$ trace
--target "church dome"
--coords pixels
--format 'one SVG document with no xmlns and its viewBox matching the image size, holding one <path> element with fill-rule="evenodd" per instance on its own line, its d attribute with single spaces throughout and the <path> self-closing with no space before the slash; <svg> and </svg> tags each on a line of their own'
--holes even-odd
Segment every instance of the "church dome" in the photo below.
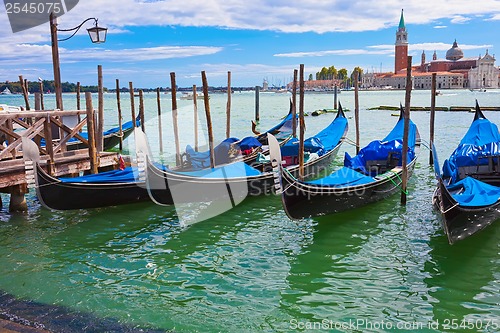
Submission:
<svg viewBox="0 0 500 333">
<path fill-rule="evenodd" d="M 455 61 L 460 59 L 464 57 L 463 51 L 459 48 L 457 43 L 456 40 L 455 40 L 451 49 L 448 50 L 446 54 L 446 59 L 449 60 Z"/>
</svg>

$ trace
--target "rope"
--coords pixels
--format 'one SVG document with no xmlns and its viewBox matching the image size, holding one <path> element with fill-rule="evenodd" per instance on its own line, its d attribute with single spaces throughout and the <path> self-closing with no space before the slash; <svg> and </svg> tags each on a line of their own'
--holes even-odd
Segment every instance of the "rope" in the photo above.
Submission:
<svg viewBox="0 0 500 333">
<path fill-rule="evenodd" d="M 401 183 L 402 183 L 402 179 L 400 177 L 398 173 L 394 172 L 391 170 L 390 170 L 380 176 L 386 177 L 385 178 L 390 180 L 393 184 L 401 190 L 401 192 L 408 196 L 409 192 L 407 189 L 406 191 L 399 185 L 390 177 L 385 174 L 390 173 L 396 176 Z"/>
<path fill-rule="evenodd" d="M 430 142 L 421 139 L 421 145 L 428 149 L 428 150 L 432 150 L 432 148 L 430 146 Z"/>
<path fill-rule="evenodd" d="M 357 143 L 347 137 L 344 137 L 344 140 L 349 144 L 350 144 L 355 147 L 360 147 L 356 144 Z"/>
<path fill-rule="evenodd" d="M 455 204 L 451 207 L 444 211 L 443 210 L 443 214 L 445 214 L 449 212 L 449 211 L 453 209 L 459 205 L 458 201 L 456 204 Z"/>
</svg>

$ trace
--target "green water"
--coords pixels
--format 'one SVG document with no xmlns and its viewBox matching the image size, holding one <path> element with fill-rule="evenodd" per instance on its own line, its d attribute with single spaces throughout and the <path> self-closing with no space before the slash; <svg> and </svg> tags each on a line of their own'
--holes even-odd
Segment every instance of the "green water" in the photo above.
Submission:
<svg viewBox="0 0 500 333">
<path fill-rule="evenodd" d="M 500 228 L 498 223 L 477 235 L 451 246 L 447 242 L 431 203 L 435 182 L 432 170 L 428 165 L 428 150 L 422 149 L 409 189 L 408 206 L 400 207 L 398 195 L 360 209 L 316 219 L 292 221 L 287 218 L 277 197 L 249 198 L 234 209 L 214 218 L 185 228 L 180 226 L 173 207 L 162 207 L 149 203 L 84 211 L 56 212 L 42 208 L 31 193 L 28 197 L 29 213 L 10 215 L 5 207 L 0 214 L 0 289 L 18 297 L 94 315 L 101 318 L 114 318 L 125 324 L 184 332 L 288 332 L 292 331 L 365 332 L 399 331 L 404 332 L 498 332 L 500 324 Z M 388 111 L 367 111 L 366 108 L 381 105 L 397 105 L 404 100 L 404 92 L 361 92 L 361 144 L 382 137 L 398 120 Z M 453 150 L 471 122 L 474 114 L 439 112 L 436 117 L 436 142 L 441 163 Z M 500 90 L 477 94 L 466 91 L 451 91 L 439 96 L 437 105 L 473 105 L 476 97 L 483 106 L 499 105 Z M 234 135 L 241 136 L 249 133 L 248 121 L 254 117 L 254 94 L 233 95 Z M 279 94 L 261 94 L 261 126 L 265 128 L 275 123 L 287 110 L 288 96 Z M 225 96 L 213 95 L 211 102 L 216 132 L 224 133 Z M 332 96 L 306 95 L 307 110 L 331 107 Z M 429 113 L 415 112 L 412 116 L 424 140 L 428 139 Z M 332 119 L 334 114 L 306 118 L 307 133 L 313 133 Z M 412 105 L 429 105 L 429 92 L 415 91 L 412 96 Z M 106 95 L 106 108 L 110 126 L 114 120 L 113 96 Z M 339 97 L 344 106 L 354 110 L 353 93 L 343 92 Z M 147 124 L 150 141 L 157 140 L 157 124 L 152 120 Z M 155 94 L 146 99 L 149 119 L 155 114 Z M 484 112 L 489 119 L 500 125 L 500 113 Z M 344 144 L 337 159 L 341 163 L 344 150 L 353 153 L 353 146 Z M 355 138 L 353 119 L 349 119 L 349 138 Z M 180 107 L 188 114 L 191 101 L 182 101 Z M 164 127 L 171 121 L 170 112 L 165 111 Z M 170 101 L 164 100 L 164 110 L 168 110 Z M 66 97 L 70 106 L 72 96 Z M 5 206 L 9 201 L 3 196 Z"/>
</svg>

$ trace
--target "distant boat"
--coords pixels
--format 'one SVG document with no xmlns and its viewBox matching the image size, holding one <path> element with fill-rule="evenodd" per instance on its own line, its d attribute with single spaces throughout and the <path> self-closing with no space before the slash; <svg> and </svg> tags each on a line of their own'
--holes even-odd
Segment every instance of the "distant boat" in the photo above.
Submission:
<svg viewBox="0 0 500 333">
<path fill-rule="evenodd" d="M 0 94 L 5 95 L 11 95 L 12 93 L 9 89 L 8 87 L 4 87 L 6 88 L 1 92 L 0 93 Z"/>
<path fill-rule="evenodd" d="M 20 107 L 7 105 L 5 104 L 0 104 L 0 112 L 17 112 L 15 113 L 22 111 L 22 109 Z"/>
<path fill-rule="evenodd" d="M 180 97 L 180 99 L 185 100 L 193 100 L 194 98 L 194 94 L 191 92 L 187 93 L 183 93 Z M 204 94 L 200 92 L 201 93 L 196 93 L 196 97 L 201 99 L 204 98 Z"/>
</svg>

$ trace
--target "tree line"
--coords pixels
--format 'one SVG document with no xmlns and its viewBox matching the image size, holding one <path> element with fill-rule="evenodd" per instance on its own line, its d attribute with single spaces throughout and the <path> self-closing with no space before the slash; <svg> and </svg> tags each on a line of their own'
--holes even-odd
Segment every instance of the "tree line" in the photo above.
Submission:
<svg viewBox="0 0 500 333">
<path fill-rule="evenodd" d="M 31 82 L 27 82 L 28 88 L 28 93 L 35 93 L 40 92 L 40 87 L 43 86 L 43 93 L 51 93 L 55 92 L 55 84 L 53 80 L 42 80 L 44 81 Z M 22 93 L 23 91 L 22 87 L 20 82 L 11 82 L 7 81 L 5 82 L 0 82 L 0 92 L 5 90 L 6 87 L 13 93 Z M 77 84 L 68 82 L 62 82 L 61 85 L 63 93 L 70 92 L 77 92 Z M 80 85 L 80 92 L 91 92 L 93 93 L 98 92 L 98 86 L 88 86 Z M 104 91 L 107 91 L 107 88 L 104 88 Z"/>
<path fill-rule="evenodd" d="M 350 75 L 348 74 L 348 70 L 344 68 L 337 70 L 334 65 L 329 67 L 323 67 L 320 71 L 315 73 L 316 80 L 334 80 L 334 79 L 338 80 L 343 81 L 345 85 L 351 86 L 353 82 L 354 78 L 354 74 L 357 70 L 358 74 L 358 82 L 360 82 L 363 73 L 363 69 L 359 67 L 354 68 Z M 311 73 L 308 80 L 313 80 L 313 76 Z"/>
</svg>

